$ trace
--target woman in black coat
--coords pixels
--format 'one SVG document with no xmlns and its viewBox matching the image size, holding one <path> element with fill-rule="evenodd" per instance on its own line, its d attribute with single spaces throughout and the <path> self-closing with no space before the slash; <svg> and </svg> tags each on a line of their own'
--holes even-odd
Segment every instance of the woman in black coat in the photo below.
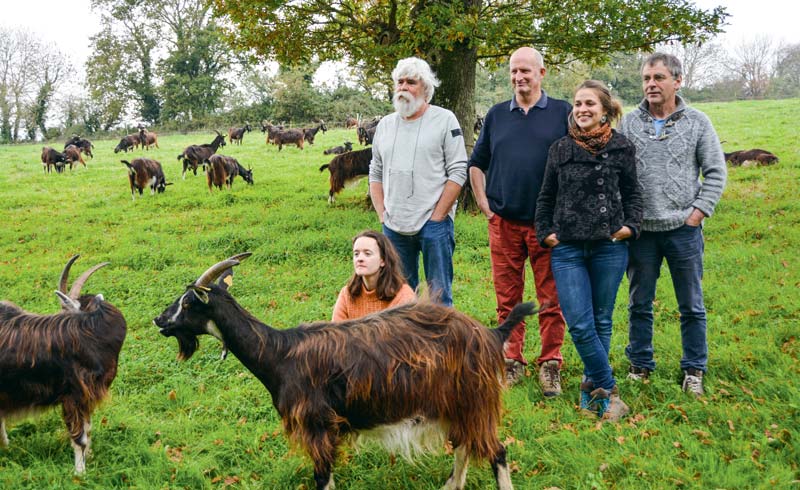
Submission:
<svg viewBox="0 0 800 490">
<path fill-rule="evenodd" d="M 620 399 L 609 361 L 612 326 L 612 316 L 618 288 L 627 265 L 627 240 L 637 238 L 642 218 L 642 198 L 636 175 L 635 147 L 624 136 L 611 128 L 611 122 L 621 117 L 621 104 L 611 97 L 609 90 L 601 81 L 589 80 L 579 86 L 574 97 L 568 135 L 554 143 L 550 149 L 542 188 L 537 200 L 535 226 L 539 243 L 552 248 L 551 265 L 559 295 L 559 301 L 571 336 L 584 365 L 584 378 L 581 384 L 581 408 L 596 414 L 606 420 L 617 421 L 628 413 L 629 407 Z"/>
</svg>

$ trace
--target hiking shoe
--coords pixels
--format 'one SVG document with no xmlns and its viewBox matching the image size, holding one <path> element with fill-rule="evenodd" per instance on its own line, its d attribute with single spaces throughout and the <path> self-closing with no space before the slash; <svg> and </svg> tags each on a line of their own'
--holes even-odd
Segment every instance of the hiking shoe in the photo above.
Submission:
<svg viewBox="0 0 800 490">
<path fill-rule="evenodd" d="M 590 392 L 594 390 L 594 386 L 593 382 L 585 379 L 580 384 L 580 391 L 579 408 L 580 412 L 587 416 L 596 417 L 598 416 L 598 409 L 597 405 L 593 403 L 593 398 Z"/>
<path fill-rule="evenodd" d="M 522 362 L 512 359 L 505 359 L 505 365 L 506 385 L 509 387 L 513 386 L 521 381 L 524 376 L 525 372 L 525 366 Z"/>
<path fill-rule="evenodd" d="M 693 395 L 698 398 L 704 395 L 703 380 L 703 371 L 698 369 L 690 368 L 685 370 L 684 371 L 684 378 L 682 386 L 682 390 Z"/>
<path fill-rule="evenodd" d="M 648 380 L 651 373 L 651 370 L 647 368 L 642 368 L 631 365 L 627 377 L 629 379 L 637 381 L 641 381 Z"/>
<path fill-rule="evenodd" d="M 543 395 L 546 397 L 554 397 L 561 394 L 561 378 L 559 364 L 557 360 L 550 360 L 542 363 L 539 369 L 539 380 L 542 387 Z"/>
</svg>

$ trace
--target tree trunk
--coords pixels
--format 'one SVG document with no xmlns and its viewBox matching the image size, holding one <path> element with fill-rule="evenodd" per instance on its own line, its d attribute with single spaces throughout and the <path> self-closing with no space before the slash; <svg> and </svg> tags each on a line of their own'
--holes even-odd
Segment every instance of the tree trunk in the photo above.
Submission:
<svg viewBox="0 0 800 490">
<path fill-rule="evenodd" d="M 434 95 L 433 103 L 452 110 L 457 118 L 462 129 L 468 158 L 471 153 L 475 141 L 473 128 L 476 118 L 474 99 L 477 59 L 477 48 L 469 46 L 468 41 L 456 45 L 452 51 L 442 51 L 431 54 L 431 65 L 441 83 Z M 467 179 L 459 197 L 459 208 L 469 211 L 475 211 L 477 207 Z"/>
</svg>

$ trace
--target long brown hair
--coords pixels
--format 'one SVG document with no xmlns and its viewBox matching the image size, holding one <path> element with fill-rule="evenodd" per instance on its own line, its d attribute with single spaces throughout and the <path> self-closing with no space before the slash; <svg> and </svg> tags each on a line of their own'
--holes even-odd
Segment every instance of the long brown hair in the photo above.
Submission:
<svg viewBox="0 0 800 490">
<path fill-rule="evenodd" d="M 371 238 L 375 240 L 379 248 L 380 256 L 384 263 L 379 272 L 376 289 L 376 294 L 379 299 L 385 301 L 390 301 L 394 298 L 406 282 L 403 274 L 402 265 L 396 250 L 393 245 L 385 235 L 379 232 L 371 230 L 366 230 L 355 236 L 352 241 L 353 245 L 357 239 L 364 237 Z M 348 282 L 347 286 L 350 296 L 354 298 L 361 295 L 363 286 L 363 279 L 354 273 Z"/>
<path fill-rule="evenodd" d="M 622 118 L 622 105 L 620 101 L 612 96 L 607 86 L 601 81 L 589 79 L 583 82 L 576 88 L 575 93 L 582 89 L 590 89 L 594 91 L 599 99 L 608 119 L 610 125 Z M 571 126 L 575 125 L 574 119 L 570 111 L 569 122 Z"/>
</svg>

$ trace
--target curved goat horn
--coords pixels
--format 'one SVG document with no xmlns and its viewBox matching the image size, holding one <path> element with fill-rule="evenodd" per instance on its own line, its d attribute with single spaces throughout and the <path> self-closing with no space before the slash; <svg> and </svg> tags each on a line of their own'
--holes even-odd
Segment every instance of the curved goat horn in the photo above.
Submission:
<svg viewBox="0 0 800 490">
<path fill-rule="evenodd" d="M 85 283 L 92 274 L 101 268 L 105 266 L 110 264 L 110 262 L 104 262 L 94 266 L 83 273 L 73 284 L 69 292 L 69 297 L 73 299 L 78 299 L 82 288 Z"/>
<path fill-rule="evenodd" d="M 67 292 L 67 285 L 69 273 L 70 269 L 72 265 L 80 256 L 80 254 L 77 254 L 72 257 L 68 261 L 63 270 L 60 277 L 58 290 L 66 295 Z"/>
<path fill-rule="evenodd" d="M 213 282 L 227 269 L 239 264 L 241 260 L 243 260 L 252 255 L 252 252 L 245 252 L 233 256 L 212 266 L 199 277 L 195 282 L 195 286 L 205 287 Z"/>
</svg>

